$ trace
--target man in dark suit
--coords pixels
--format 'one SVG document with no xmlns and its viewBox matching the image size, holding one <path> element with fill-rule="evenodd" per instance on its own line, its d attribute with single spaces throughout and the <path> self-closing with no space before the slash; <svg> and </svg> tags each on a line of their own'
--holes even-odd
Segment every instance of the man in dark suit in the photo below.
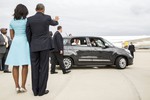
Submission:
<svg viewBox="0 0 150 100">
<path fill-rule="evenodd" d="M 46 90 L 48 77 L 49 65 L 49 50 L 52 49 L 52 40 L 49 34 L 49 25 L 55 26 L 59 24 L 58 23 L 59 18 L 57 15 L 53 21 L 50 16 L 44 14 L 45 8 L 43 4 L 38 4 L 36 7 L 36 9 L 37 13 L 35 15 L 28 18 L 26 28 L 27 37 L 30 47 L 31 57 L 31 61 L 32 79 L 32 89 L 35 96 L 39 95 L 40 96 L 44 95 L 45 94 L 49 93 L 49 90 Z"/>
<path fill-rule="evenodd" d="M 133 57 L 134 58 L 135 47 L 131 41 L 131 44 L 130 44 L 128 49 Z"/>
<path fill-rule="evenodd" d="M 66 74 L 70 72 L 71 71 L 67 71 L 65 68 L 63 61 L 63 54 L 64 48 L 62 34 L 61 36 L 62 31 L 62 27 L 60 25 L 59 27 L 58 25 L 57 30 L 55 33 L 53 37 L 53 41 L 54 49 L 51 54 L 51 74 L 55 74 L 59 73 L 55 71 L 55 70 L 57 63 L 59 64 L 62 70 L 63 74 Z"/>
<path fill-rule="evenodd" d="M 10 45 L 11 45 L 11 40 L 7 35 L 7 29 L 5 28 L 4 28 L 0 29 L 0 30 L 2 34 L 0 34 L 0 70 L 4 71 L 4 73 L 11 73 L 11 71 L 9 71 L 8 66 L 9 65 L 5 65 L 5 60 L 6 60 Z"/>
</svg>

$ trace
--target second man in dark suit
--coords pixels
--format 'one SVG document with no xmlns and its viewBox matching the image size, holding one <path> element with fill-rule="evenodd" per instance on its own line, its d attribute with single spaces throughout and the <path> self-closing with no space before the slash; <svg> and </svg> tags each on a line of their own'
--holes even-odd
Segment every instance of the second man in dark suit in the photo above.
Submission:
<svg viewBox="0 0 150 100">
<path fill-rule="evenodd" d="M 60 25 L 59 27 L 58 25 L 57 30 L 54 35 L 53 37 L 53 41 L 54 49 L 51 54 L 51 74 L 55 74 L 59 73 L 55 71 L 56 65 L 59 64 L 62 70 L 63 74 L 66 74 L 70 72 L 69 70 L 68 72 L 65 68 L 63 61 L 63 56 L 64 48 L 62 34 L 61 36 L 62 31 L 62 27 Z"/>
</svg>

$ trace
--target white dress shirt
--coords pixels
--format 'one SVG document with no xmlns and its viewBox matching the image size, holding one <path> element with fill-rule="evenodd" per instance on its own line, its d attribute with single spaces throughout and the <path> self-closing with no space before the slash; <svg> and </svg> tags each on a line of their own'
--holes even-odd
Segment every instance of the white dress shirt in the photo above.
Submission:
<svg viewBox="0 0 150 100">
<path fill-rule="evenodd" d="M 9 44 L 8 43 L 8 39 L 6 35 L 2 34 L 3 37 L 6 43 L 6 48 L 8 48 Z"/>
</svg>

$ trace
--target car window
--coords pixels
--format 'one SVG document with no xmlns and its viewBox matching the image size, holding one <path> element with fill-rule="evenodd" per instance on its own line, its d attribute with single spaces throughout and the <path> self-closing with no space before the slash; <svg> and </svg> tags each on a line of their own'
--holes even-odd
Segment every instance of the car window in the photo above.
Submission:
<svg viewBox="0 0 150 100">
<path fill-rule="evenodd" d="M 111 42 L 110 42 L 105 39 L 102 40 L 105 42 L 105 46 L 115 47 L 114 46 Z"/>
<path fill-rule="evenodd" d="M 86 38 L 72 38 L 71 41 L 71 45 L 74 46 L 87 46 L 87 42 Z"/>
<path fill-rule="evenodd" d="M 104 47 L 104 43 L 99 39 L 97 39 L 96 42 L 99 47 Z"/>
<path fill-rule="evenodd" d="M 104 42 L 99 38 L 90 38 L 90 40 L 91 46 L 96 47 L 105 47 Z"/>
</svg>

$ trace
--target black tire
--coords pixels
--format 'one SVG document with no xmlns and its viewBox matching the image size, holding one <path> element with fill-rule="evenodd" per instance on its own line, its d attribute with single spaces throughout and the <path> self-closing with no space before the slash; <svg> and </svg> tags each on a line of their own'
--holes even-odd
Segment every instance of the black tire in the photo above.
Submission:
<svg viewBox="0 0 150 100">
<path fill-rule="evenodd" d="M 64 57 L 63 61 L 64 63 L 65 69 L 68 70 L 72 68 L 73 62 L 71 58 L 69 57 Z"/>
<path fill-rule="evenodd" d="M 116 61 L 116 67 L 119 69 L 125 69 L 127 65 L 127 60 L 123 57 L 118 57 Z"/>
</svg>

